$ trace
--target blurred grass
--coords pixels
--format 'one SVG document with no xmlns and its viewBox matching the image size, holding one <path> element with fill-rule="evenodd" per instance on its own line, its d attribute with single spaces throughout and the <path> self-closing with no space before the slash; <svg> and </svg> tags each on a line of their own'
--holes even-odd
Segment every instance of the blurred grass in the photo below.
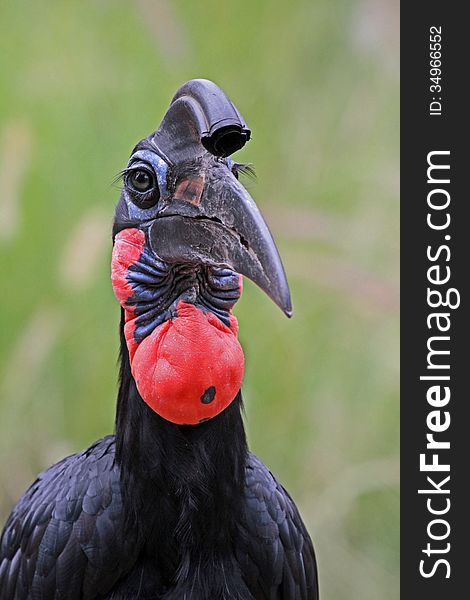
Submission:
<svg viewBox="0 0 470 600">
<path fill-rule="evenodd" d="M 244 389 L 250 443 L 295 496 L 317 546 L 323 599 L 391 600 L 398 597 L 398 124 L 398 9 L 396 0 L 311 0 L 222 3 L 218 2 L 87 0 L 75 4 L 54 0 L 44 3 L 21 0 L 2 4 L 0 14 L 0 237 L 2 285 L 0 323 L 0 521 L 38 471 L 65 454 L 79 449 L 112 429 L 115 397 L 118 309 L 109 284 L 110 228 L 118 191 L 110 183 L 124 164 L 134 144 L 157 126 L 175 90 L 190 77 L 207 77 L 219 83 L 236 103 L 253 129 L 253 140 L 239 155 L 256 166 L 259 182 L 247 184 L 274 231 L 291 283 L 295 313 L 290 322 L 249 282 L 237 309 L 247 361 Z"/>
</svg>

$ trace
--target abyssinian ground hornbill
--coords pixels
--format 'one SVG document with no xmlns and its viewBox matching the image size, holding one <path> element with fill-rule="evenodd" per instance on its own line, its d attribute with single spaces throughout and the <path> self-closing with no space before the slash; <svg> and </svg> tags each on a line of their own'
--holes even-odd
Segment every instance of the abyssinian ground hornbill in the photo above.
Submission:
<svg viewBox="0 0 470 600">
<path fill-rule="evenodd" d="M 0 552 L 0 600 L 129 600 L 133 599 L 196 600 L 314 600 L 318 598 L 315 560 L 311 541 L 292 499 L 264 465 L 247 448 L 242 418 L 241 382 L 245 363 L 232 310 L 241 293 L 242 274 L 259 285 L 288 316 L 291 312 L 290 295 L 281 261 L 265 222 L 249 194 L 237 180 L 238 165 L 228 158 L 250 138 L 250 132 L 239 112 L 218 86 L 207 80 L 191 80 L 178 90 L 158 130 L 137 144 L 124 171 L 122 192 L 116 209 L 113 234 L 112 284 L 122 308 L 121 337 L 121 370 L 115 435 L 102 438 L 84 452 L 70 456 L 43 472 L 16 505 L 2 533 Z"/>
</svg>

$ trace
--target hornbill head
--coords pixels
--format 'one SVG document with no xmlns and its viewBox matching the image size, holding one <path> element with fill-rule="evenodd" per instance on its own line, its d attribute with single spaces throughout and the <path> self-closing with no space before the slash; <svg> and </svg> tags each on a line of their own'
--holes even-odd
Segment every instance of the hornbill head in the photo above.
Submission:
<svg viewBox="0 0 470 600">
<path fill-rule="evenodd" d="M 243 376 L 244 356 L 237 339 L 238 326 L 231 309 L 241 295 L 241 276 L 245 275 L 265 291 L 287 316 L 291 315 L 290 293 L 281 260 L 268 228 L 255 203 L 237 178 L 236 164 L 229 157 L 250 139 L 250 131 L 239 112 L 219 87 L 207 80 L 195 79 L 184 84 L 177 92 L 157 131 L 137 144 L 123 173 L 123 189 L 115 212 L 112 278 L 115 294 L 124 309 L 125 321 L 124 332 L 129 353 L 132 374 L 142 399 L 163 418 L 178 424 L 197 424 L 219 414 L 237 396 Z"/>
</svg>

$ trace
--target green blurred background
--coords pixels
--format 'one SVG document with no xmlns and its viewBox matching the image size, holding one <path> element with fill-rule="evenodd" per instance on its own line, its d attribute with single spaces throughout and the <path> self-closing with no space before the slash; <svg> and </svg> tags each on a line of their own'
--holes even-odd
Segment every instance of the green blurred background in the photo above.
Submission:
<svg viewBox="0 0 470 600">
<path fill-rule="evenodd" d="M 293 493 L 316 544 L 322 597 L 327 600 L 388 600 L 398 597 L 398 2 L 394 0 L 199 1 L 105 0 L 28 2 L 20 0 L 0 4 L 0 197 L 1 301 L 0 326 L 0 522 L 39 470 L 112 430 L 116 389 L 119 311 L 110 286 L 111 221 L 119 191 L 112 183 L 135 143 L 157 126 L 174 92 L 187 78 L 206 77 L 215 80 L 237 104 L 253 131 L 253 139 L 237 158 L 254 163 L 259 178 L 245 183 L 264 213 L 280 249 L 291 284 L 295 313 L 290 321 L 249 282 L 236 310 L 247 361 L 244 389 L 250 445 Z"/>
</svg>

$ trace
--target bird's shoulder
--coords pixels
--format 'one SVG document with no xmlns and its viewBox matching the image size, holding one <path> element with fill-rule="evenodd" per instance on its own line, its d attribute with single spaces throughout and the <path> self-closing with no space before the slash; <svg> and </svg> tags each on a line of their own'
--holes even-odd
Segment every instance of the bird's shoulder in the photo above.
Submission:
<svg viewBox="0 0 470 600">
<path fill-rule="evenodd" d="M 41 473 L 15 506 L 5 526 L 0 542 L 0 585 L 2 600 L 19 600 L 36 597 L 49 600 L 88 598 L 107 591 L 134 560 L 133 540 L 124 533 L 122 503 L 118 467 L 115 460 L 115 447 L 114 436 L 108 436 L 99 440 L 85 451 L 68 457 Z"/>
<path fill-rule="evenodd" d="M 237 547 L 237 558 L 245 579 L 256 597 L 269 599 L 288 598 L 292 600 L 318 600 L 318 588 L 316 562 L 312 543 L 298 510 L 291 497 L 270 471 L 255 455 L 250 453 L 247 457 L 244 500 Z"/>
</svg>

